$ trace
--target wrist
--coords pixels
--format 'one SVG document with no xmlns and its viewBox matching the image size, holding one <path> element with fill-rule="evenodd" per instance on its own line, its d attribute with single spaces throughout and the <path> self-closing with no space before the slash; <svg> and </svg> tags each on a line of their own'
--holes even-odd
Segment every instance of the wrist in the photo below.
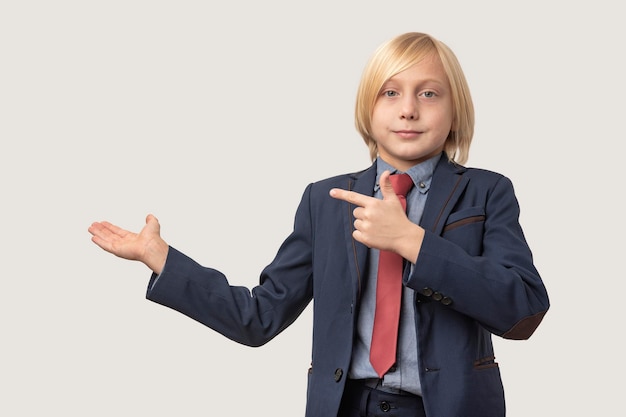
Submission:
<svg viewBox="0 0 626 417">
<path fill-rule="evenodd" d="M 400 238 L 400 247 L 398 252 L 402 257 L 406 259 L 412 263 L 416 263 L 417 258 L 419 254 L 424 237 L 425 233 L 423 228 L 418 225 L 413 223 L 412 226 L 406 229 L 407 232 L 401 240 Z"/>
<path fill-rule="evenodd" d="M 159 238 L 150 242 L 146 251 L 145 256 L 143 263 L 155 273 L 160 274 L 165 264 L 169 250 L 169 245 L 165 241 Z"/>
</svg>

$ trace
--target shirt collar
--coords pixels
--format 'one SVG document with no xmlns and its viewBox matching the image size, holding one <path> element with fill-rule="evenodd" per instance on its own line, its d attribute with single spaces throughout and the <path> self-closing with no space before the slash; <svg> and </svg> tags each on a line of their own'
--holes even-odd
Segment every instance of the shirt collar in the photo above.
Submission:
<svg viewBox="0 0 626 417">
<path fill-rule="evenodd" d="M 434 170 L 443 153 L 439 153 L 433 157 L 409 168 L 405 173 L 411 177 L 416 187 L 415 187 L 420 193 L 425 194 L 429 190 L 431 183 Z M 400 173 L 404 173 L 398 170 L 386 162 L 379 156 L 377 159 L 377 171 L 376 182 L 374 188 L 375 193 L 380 189 L 379 180 L 382 173 L 387 170 L 391 172 L 391 174 Z"/>
</svg>

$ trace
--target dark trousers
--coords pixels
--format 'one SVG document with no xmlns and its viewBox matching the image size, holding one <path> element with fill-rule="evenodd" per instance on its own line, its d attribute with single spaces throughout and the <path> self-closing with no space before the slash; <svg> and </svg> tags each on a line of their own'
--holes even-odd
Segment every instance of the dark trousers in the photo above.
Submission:
<svg viewBox="0 0 626 417">
<path fill-rule="evenodd" d="M 346 386 L 340 407 L 338 417 L 426 417 L 421 396 L 414 395 L 407 393 L 390 393 L 375 389 L 357 380 L 347 380 Z"/>
</svg>

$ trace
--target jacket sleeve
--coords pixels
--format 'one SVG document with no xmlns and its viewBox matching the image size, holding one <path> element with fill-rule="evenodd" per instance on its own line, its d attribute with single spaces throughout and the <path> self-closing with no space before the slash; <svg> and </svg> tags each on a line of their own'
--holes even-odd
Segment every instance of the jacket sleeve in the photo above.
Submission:
<svg viewBox="0 0 626 417">
<path fill-rule="evenodd" d="M 450 308 L 477 321 L 490 332 L 508 339 L 526 339 L 530 337 L 542 320 L 549 307 L 548 296 L 542 280 L 533 263 L 532 255 L 519 224 L 519 207 L 511 182 L 505 177 L 501 177 L 489 192 L 484 202 L 484 207 L 473 207 L 472 217 L 457 222 L 458 227 L 445 229 L 441 236 L 427 230 L 413 272 L 405 284 L 416 290 L 419 295 L 441 302 L 441 308 Z"/>
<path fill-rule="evenodd" d="M 259 346 L 269 341 L 294 321 L 306 307 L 312 298 L 311 249 L 311 231 L 308 204 L 309 188 L 307 188 L 297 212 L 293 231 L 281 246 L 274 260 L 262 271 L 259 284 L 250 290 L 244 287 L 230 285 L 225 275 L 214 269 L 204 267 L 171 246 L 164 269 L 157 278 L 154 274 L 150 281 L 146 297 L 150 300 L 178 311 L 239 343 L 251 346 Z"/>
</svg>

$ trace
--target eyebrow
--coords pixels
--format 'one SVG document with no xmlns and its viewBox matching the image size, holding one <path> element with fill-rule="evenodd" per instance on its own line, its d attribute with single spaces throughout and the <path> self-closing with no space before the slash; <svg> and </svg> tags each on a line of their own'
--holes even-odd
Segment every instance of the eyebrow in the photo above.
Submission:
<svg viewBox="0 0 626 417">
<path fill-rule="evenodd" d="M 447 81 L 444 81 L 432 78 L 429 78 L 425 79 L 417 80 L 416 84 L 420 85 L 425 84 L 432 83 L 444 87 L 448 86 L 448 85 Z M 383 83 L 382 87 L 386 86 L 390 83 L 399 83 L 401 82 L 393 78 L 396 76 L 394 76 L 389 79 Z"/>
</svg>

